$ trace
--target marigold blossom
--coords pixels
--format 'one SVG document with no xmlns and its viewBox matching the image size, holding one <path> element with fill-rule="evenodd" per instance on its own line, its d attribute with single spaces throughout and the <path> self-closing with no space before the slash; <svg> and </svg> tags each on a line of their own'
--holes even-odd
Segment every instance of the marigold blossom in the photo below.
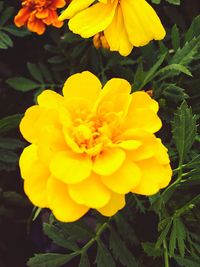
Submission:
<svg viewBox="0 0 200 267">
<path fill-rule="evenodd" d="M 36 33 L 40 35 L 44 33 L 46 28 L 46 25 L 51 25 L 58 28 L 62 27 L 63 23 L 63 22 L 59 21 L 58 18 L 57 12 L 57 8 L 61 8 L 65 6 L 66 2 L 65 0 L 22 0 L 22 6 L 23 6 L 19 11 L 17 15 L 15 16 L 14 21 L 17 27 L 20 27 L 26 25 L 29 30 Z"/>
<path fill-rule="evenodd" d="M 37 98 L 38 104 L 28 108 L 20 124 L 20 130 L 25 139 L 31 143 L 22 153 L 20 160 L 21 175 L 24 179 L 24 190 L 35 206 L 50 208 L 58 220 L 68 222 L 74 221 L 85 215 L 90 208 L 96 209 L 105 216 L 112 216 L 125 205 L 125 194 L 131 192 L 146 195 L 151 195 L 157 193 L 162 188 L 166 187 L 170 181 L 172 173 L 166 148 L 154 134 L 160 129 L 162 124 L 157 114 L 159 104 L 146 93 L 141 91 L 130 94 L 131 86 L 126 80 L 115 78 L 109 80 L 103 88 L 97 77 L 90 72 L 87 71 L 70 76 L 66 81 L 63 90 L 63 96 L 51 90 L 45 90 Z"/>
<path fill-rule="evenodd" d="M 166 33 L 161 23 L 159 18 L 153 8 L 144 0 L 97 0 L 99 1 L 91 0 L 72 0 L 66 10 L 60 15 L 59 19 L 62 20 L 69 19 L 69 29 L 73 32 L 80 35 L 84 38 L 88 38 L 94 36 L 94 35 L 103 31 L 111 51 L 119 51 L 120 55 L 126 56 L 131 53 L 133 46 L 137 47 L 147 45 L 152 39 L 159 40 L 163 39 Z"/>
</svg>

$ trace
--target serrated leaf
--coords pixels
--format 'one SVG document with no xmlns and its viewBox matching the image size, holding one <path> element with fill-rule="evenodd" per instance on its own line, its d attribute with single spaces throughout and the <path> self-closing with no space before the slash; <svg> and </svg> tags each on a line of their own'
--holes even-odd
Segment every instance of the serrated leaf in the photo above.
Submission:
<svg viewBox="0 0 200 267">
<path fill-rule="evenodd" d="M 183 267 L 199 267 L 199 261 L 200 263 L 199 259 L 195 259 L 191 257 L 183 258 L 179 256 L 174 256 L 174 258 L 179 265 Z"/>
<path fill-rule="evenodd" d="M 22 117 L 22 115 L 20 114 L 16 114 L 14 115 L 8 116 L 4 118 L 0 119 L 0 133 L 5 133 L 10 130 L 15 128 L 18 127 L 20 121 Z"/>
<path fill-rule="evenodd" d="M 12 151 L 11 151 L 4 149 L 0 149 L 0 160 L 1 162 L 10 163 L 17 163 L 19 158 L 17 154 Z"/>
<path fill-rule="evenodd" d="M 185 36 L 185 42 L 187 42 L 191 41 L 194 37 L 198 37 L 200 34 L 200 26 L 199 28 L 200 22 L 200 15 L 198 16 L 197 17 L 193 19 L 192 23 Z"/>
<path fill-rule="evenodd" d="M 122 264 L 124 266 L 131 267 L 138 266 L 137 264 L 134 256 L 126 246 L 124 242 L 119 236 L 113 228 L 110 228 L 110 232 L 109 247 L 112 251 L 113 255 L 117 261 L 118 259 Z"/>
<path fill-rule="evenodd" d="M 30 33 L 26 28 L 21 29 L 23 28 L 18 29 L 20 28 L 18 28 L 14 25 L 9 25 L 3 28 L 4 31 L 9 33 L 14 36 L 21 37 L 23 37 L 31 34 Z"/>
<path fill-rule="evenodd" d="M 178 75 L 179 73 L 183 73 L 189 76 L 192 76 L 192 73 L 184 66 L 180 64 L 171 64 L 161 69 L 157 72 L 156 76 L 161 76 L 161 78 L 159 80 L 161 81 L 167 78 L 168 77 L 172 77 Z"/>
<path fill-rule="evenodd" d="M 171 4 L 178 5 L 180 5 L 180 0 L 165 0 Z"/>
<path fill-rule="evenodd" d="M 157 74 L 157 72 L 159 68 L 165 59 L 167 54 L 167 53 L 164 54 L 160 56 L 160 57 L 150 70 L 146 73 L 144 78 L 142 82 L 139 86 L 139 87 L 135 89 L 139 90 L 142 89 L 145 85 L 151 81 Z"/>
<path fill-rule="evenodd" d="M 172 219 L 169 220 L 169 221 L 162 232 L 161 233 L 156 243 L 156 248 L 159 248 L 169 232 L 172 222 Z"/>
<path fill-rule="evenodd" d="M 5 24 L 9 19 L 12 15 L 14 11 L 14 7 L 7 7 L 3 12 L 1 15 L 0 24 L 0 26 L 4 26 Z"/>
<path fill-rule="evenodd" d="M 37 83 L 29 79 L 22 77 L 17 77 L 15 78 L 11 78 L 6 80 L 6 83 L 14 89 L 18 91 L 25 92 L 27 92 L 40 87 L 40 84 Z"/>
<path fill-rule="evenodd" d="M 177 51 L 180 46 L 180 35 L 179 30 L 177 26 L 178 25 L 174 25 L 172 29 L 171 36 L 173 49 L 176 51 Z"/>
<path fill-rule="evenodd" d="M 25 143 L 19 140 L 20 139 L 5 137 L 0 137 L 0 148 L 8 149 L 12 150 L 22 148 L 25 146 Z"/>
<path fill-rule="evenodd" d="M 37 81 L 41 83 L 44 83 L 44 80 L 42 75 L 40 71 L 35 64 L 33 64 L 29 62 L 28 61 L 27 65 L 29 72 L 33 78 Z"/>
<path fill-rule="evenodd" d="M 27 264 L 30 267 L 60 267 L 64 264 L 68 262 L 76 256 L 75 254 L 69 254 L 69 255 L 54 253 L 48 253 L 44 254 L 35 254 L 34 257 L 30 258 Z"/>
<path fill-rule="evenodd" d="M 169 252 L 172 257 L 174 254 L 174 252 L 176 248 L 177 232 L 177 220 L 176 217 L 173 221 L 173 224 L 170 236 L 169 245 Z"/>
<path fill-rule="evenodd" d="M 180 218 L 177 218 L 177 225 L 176 223 L 177 227 L 177 240 L 179 251 L 181 256 L 184 257 L 185 253 L 185 246 L 186 232 L 185 227 L 183 223 Z"/>
<path fill-rule="evenodd" d="M 103 241 L 99 240 L 97 242 L 97 254 L 95 262 L 97 263 L 97 267 L 116 267 L 115 263 L 112 256 L 109 251 L 106 247 L 102 242 Z"/>
<path fill-rule="evenodd" d="M 186 66 L 190 64 L 195 58 L 195 57 L 198 52 L 200 45 L 200 35 L 198 38 L 194 37 L 190 42 L 186 42 L 184 46 L 181 48 L 179 48 L 171 60 L 170 59 L 170 64 L 182 64 L 180 65 Z"/>
<path fill-rule="evenodd" d="M 134 230 L 127 220 L 126 221 L 120 213 L 117 213 L 114 217 L 116 223 L 117 229 L 120 234 L 122 237 L 126 237 L 127 241 L 131 244 L 136 244 L 137 242 L 136 235 Z"/>
<path fill-rule="evenodd" d="M 86 252 L 81 254 L 81 258 L 79 264 L 79 266 L 77 267 L 90 267 L 91 266 L 89 260 L 87 253 Z"/>
<path fill-rule="evenodd" d="M 190 161 L 186 165 L 187 168 L 195 169 L 199 169 L 200 167 L 200 155 L 198 155 L 195 157 Z"/>
<path fill-rule="evenodd" d="M 163 250 L 159 248 L 156 248 L 154 243 L 146 242 L 141 244 L 143 245 L 142 246 L 144 250 L 147 255 L 152 257 L 154 258 L 162 256 L 163 252 Z"/>
<path fill-rule="evenodd" d="M 191 110 L 192 109 L 187 106 L 186 102 L 183 102 L 181 106 L 178 109 L 176 115 L 175 113 L 174 119 L 172 123 L 172 127 L 173 139 L 177 149 L 180 159 L 181 163 L 183 161 L 186 155 L 189 151 L 194 142 L 197 131 L 196 120 L 196 116 L 193 115 Z"/>
<path fill-rule="evenodd" d="M 3 49 L 11 47 L 13 47 L 13 43 L 12 39 L 7 35 L 9 34 L 7 34 L 2 31 L 0 31 L 0 42 L 1 46 Z"/>
<path fill-rule="evenodd" d="M 70 236 L 70 240 L 75 240 L 88 238 L 92 238 L 94 235 L 94 234 L 90 228 L 85 224 L 84 223 L 79 221 L 80 222 L 70 223 L 61 223 L 57 224 L 62 228 L 62 230 L 66 235 Z"/>
<path fill-rule="evenodd" d="M 62 247 L 66 248 L 70 250 L 75 251 L 79 250 L 79 248 L 75 242 L 71 240 L 68 240 L 69 236 L 66 236 L 62 230 L 55 226 L 50 224 L 44 223 L 43 226 L 44 233 L 51 239 L 52 239 L 54 243 Z"/>
</svg>

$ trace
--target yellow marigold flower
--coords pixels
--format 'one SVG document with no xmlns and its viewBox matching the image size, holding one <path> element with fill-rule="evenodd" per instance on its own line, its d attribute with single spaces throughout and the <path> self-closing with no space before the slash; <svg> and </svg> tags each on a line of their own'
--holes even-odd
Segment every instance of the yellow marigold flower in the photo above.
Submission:
<svg viewBox="0 0 200 267">
<path fill-rule="evenodd" d="M 168 185 L 172 173 L 166 148 L 154 134 L 161 128 L 161 121 L 157 115 L 158 103 L 145 92 L 137 92 L 130 94 L 131 86 L 126 80 L 115 78 L 109 80 L 103 88 L 97 77 L 90 72 L 87 71 L 70 76 L 65 83 L 62 96 L 50 90 L 43 91 L 37 98 L 38 104 L 31 107 L 27 110 L 20 124 L 20 130 L 25 139 L 32 144 L 25 148 L 20 158 L 20 164 L 21 174 L 24 179 L 24 188 L 26 193 L 35 206 L 50 208 L 57 219 L 61 221 L 70 222 L 79 219 L 91 208 L 95 209 L 105 216 L 112 216 L 125 205 L 125 194 L 131 192 L 146 195 L 152 195 Z"/>
<path fill-rule="evenodd" d="M 160 20 L 153 8 L 144 0 L 97 0 L 99 1 L 91 0 L 72 0 L 67 9 L 63 12 L 59 18 L 61 20 L 69 19 L 69 29 L 73 32 L 80 35 L 84 38 L 88 38 L 93 36 L 98 33 L 103 31 L 111 51 L 119 51 L 120 55 L 126 56 L 131 53 L 133 46 L 137 47 L 147 45 L 152 39 L 159 40 L 164 39 L 165 31 Z"/>
<path fill-rule="evenodd" d="M 21 27 L 25 25 L 26 25 L 29 30 L 36 33 L 40 35 L 44 33 L 47 25 L 53 25 L 53 26 L 58 28 L 62 27 L 63 23 L 63 22 L 59 21 L 58 18 L 57 12 L 57 8 L 61 8 L 65 6 L 65 5 L 68 0 L 22 0 L 22 6 L 23 6 L 19 11 L 17 15 L 15 16 L 14 21 L 17 27 Z"/>
</svg>

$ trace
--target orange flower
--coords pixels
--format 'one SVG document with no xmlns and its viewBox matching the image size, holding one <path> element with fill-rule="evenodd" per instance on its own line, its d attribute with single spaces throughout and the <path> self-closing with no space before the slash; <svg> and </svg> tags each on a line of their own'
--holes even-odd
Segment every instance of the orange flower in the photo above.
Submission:
<svg viewBox="0 0 200 267">
<path fill-rule="evenodd" d="M 17 27 L 20 27 L 26 25 L 29 30 L 36 33 L 40 35 L 44 33 L 46 28 L 46 25 L 53 25 L 53 26 L 58 28 L 62 27 L 63 23 L 63 22 L 59 21 L 56 9 L 65 6 L 66 2 L 65 0 L 22 0 L 22 6 L 23 6 L 19 11 L 17 15 L 15 16 L 14 21 Z"/>
</svg>

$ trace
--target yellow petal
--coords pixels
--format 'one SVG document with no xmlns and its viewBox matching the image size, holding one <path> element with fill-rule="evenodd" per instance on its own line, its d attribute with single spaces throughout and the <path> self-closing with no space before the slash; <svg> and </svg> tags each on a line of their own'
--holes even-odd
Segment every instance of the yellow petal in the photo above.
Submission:
<svg viewBox="0 0 200 267">
<path fill-rule="evenodd" d="M 40 127 L 39 122 L 40 117 L 43 112 L 43 109 L 37 105 L 34 105 L 26 110 L 25 114 L 20 123 L 20 131 L 25 139 L 30 142 L 32 143 L 36 142 L 36 141 L 38 137 L 38 128 Z"/>
<path fill-rule="evenodd" d="M 129 151 L 130 150 L 134 150 L 138 148 L 142 145 L 142 142 L 137 140 L 124 140 L 126 141 L 122 141 L 117 144 L 118 147 Z"/>
<path fill-rule="evenodd" d="M 108 43 L 111 51 L 119 51 L 119 52 L 122 56 L 126 56 L 130 54 L 132 50 L 133 46 L 130 42 L 126 30 L 124 23 L 123 15 L 122 12 L 121 7 L 119 4 L 117 8 L 116 7 L 115 15 L 112 22 L 104 31 L 105 36 Z"/>
<path fill-rule="evenodd" d="M 47 108 L 59 109 L 62 104 L 63 104 L 64 100 L 64 98 L 62 96 L 55 92 L 50 90 L 45 90 L 37 97 L 37 101 L 40 107 L 41 106 Z"/>
<path fill-rule="evenodd" d="M 132 100 L 129 107 L 129 112 L 131 112 L 137 109 L 143 108 L 147 108 L 152 109 L 156 114 L 158 111 L 159 107 L 158 102 L 151 98 L 147 93 L 139 91 L 140 92 L 134 92 L 132 95 Z"/>
<path fill-rule="evenodd" d="M 157 147 L 155 155 L 156 159 L 162 164 L 169 164 L 170 162 L 169 157 L 167 153 L 168 149 L 163 145 L 160 138 L 155 139 L 157 140 Z"/>
<path fill-rule="evenodd" d="M 127 116 L 125 121 L 124 124 L 127 128 L 132 128 L 133 126 L 136 130 L 137 128 L 150 133 L 154 133 L 158 131 L 162 126 L 162 123 L 160 119 L 156 113 L 151 109 L 145 108 L 140 108 L 142 109 L 137 109 L 131 113 Z"/>
<path fill-rule="evenodd" d="M 103 207 L 98 209 L 98 210 L 102 215 L 107 216 L 112 216 L 118 212 L 118 211 L 124 207 L 126 203 L 125 202 L 125 196 L 123 195 L 112 193 L 111 199 L 110 200 L 108 204 Z"/>
<path fill-rule="evenodd" d="M 170 164 L 164 165 L 160 164 L 158 160 L 154 158 L 149 158 L 151 159 L 141 160 L 143 161 L 138 161 L 137 164 L 140 169 L 142 175 L 141 178 L 139 185 L 135 188 L 133 188 L 132 192 L 144 195 L 152 195 L 158 192 L 160 188 L 167 186 L 171 179 L 172 173 L 171 169 L 169 165 Z"/>
<path fill-rule="evenodd" d="M 45 168 L 44 164 L 43 166 L 40 162 L 36 162 L 38 163 L 34 166 L 32 166 L 32 172 L 34 172 L 34 175 L 32 175 L 24 180 L 24 190 L 26 194 L 31 201 L 35 206 L 42 207 L 48 207 L 47 196 L 47 183 L 49 176 L 49 171 Z"/>
<path fill-rule="evenodd" d="M 77 183 L 82 181 L 90 175 L 92 168 L 92 163 L 89 157 L 85 156 L 86 155 L 77 154 L 67 151 L 61 151 L 56 154 L 53 158 L 50 164 L 50 169 L 53 175 L 54 176 L 65 183 L 69 183 L 72 184 Z"/>
<path fill-rule="evenodd" d="M 99 108 L 103 109 L 102 108 L 102 105 L 103 107 L 104 103 L 108 103 L 112 101 L 112 111 L 119 112 L 123 111 L 124 114 L 128 108 L 129 105 L 131 100 L 131 96 L 130 94 L 131 90 L 131 86 L 128 81 L 118 78 L 113 78 L 106 83 L 101 92 L 99 104 Z"/>
<path fill-rule="evenodd" d="M 111 148 L 111 149 L 101 152 L 101 154 L 97 155 L 97 156 L 94 161 L 93 168 L 94 172 L 100 175 L 110 175 L 112 174 L 120 168 L 126 157 L 126 153 L 121 149 L 117 148 Z"/>
<path fill-rule="evenodd" d="M 47 189 L 48 203 L 50 208 L 53 212 L 54 216 L 60 221 L 67 222 L 72 222 L 77 220 L 81 217 L 88 211 L 88 207 L 81 205 L 79 205 L 73 201 L 70 197 L 68 192 L 67 185 L 56 179 L 52 177 L 48 180 Z"/>
<path fill-rule="evenodd" d="M 102 182 L 111 190 L 119 194 L 125 194 L 131 191 L 131 189 L 137 186 L 140 180 L 141 175 L 140 170 L 137 165 L 130 161 L 131 160 L 126 160 L 121 167 L 121 168 L 111 175 L 109 176 L 101 176 Z"/>
<path fill-rule="evenodd" d="M 104 30 L 109 26 L 113 19 L 115 11 L 116 6 L 118 1 L 114 1 L 114 3 L 107 3 L 109 4 L 99 3 L 95 4 L 88 8 L 80 12 L 69 20 L 69 29 L 73 32 L 77 34 L 80 34 L 83 38 L 87 38 L 91 37 L 100 32 Z"/>
<path fill-rule="evenodd" d="M 69 19 L 79 12 L 80 11 L 81 11 L 86 8 L 90 6 L 95 0 L 75 0 L 71 1 L 68 7 L 63 11 L 59 17 L 59 20 L 62 20 Z"/>
<path fill-rule="evenodd" d="M 121 3 L 122 11 L 123 13 L 125 26 L 128 33 L 129 39 L 129 40 L 133 45 L 134 46 L 143 46 L 149 43 L 149 41 L 154 40 L 152 39 L 159 40 L 160 40 L 164 38 L 166 33 L 161 23 L 159 18 L 153 8 L 144 0 L 134 0 L 136 1 L 128 0 L 122 0 Z"/>
<path fill-rule="evenodd" d="M 24 179 L 29 176 L 29 174 L 32 170 L 34 164 L 38 159 L 37 150 L 37 146 L 33 144 L 32 144 L 24 148 L 24 149 L 20 157 L 19 162 L 20 169 L 21 175 L 22 178 Z"/>
<path fill-rule="evenodd" d="M 150 158 L 154 156 L 157 152 L 158 148 L 158 145 L 156 137 L 152 134 L 148 134 L 146 135 L 141 133 L 141 135 L 139 136 L 135 135 L 133 138 L 137 139 L 138 137 L 142 143 L 142 145 L 135 150 L 130 151 L 129 154 L 130 158 L 134 161 L 138 161 Z"/>
<path fill-rule="evenodd" d="M 79 204 L 82 204 L 88 206 L 92 208 L 99 208 L 104 206 L 109 202 L 110 198 L 110 192 L 102 183 L 100 177 L 93 173 L 92 175 L 80 183 L 71 185 L 68 186 L 69 192 L 70 195 L 73 200 Z"/>
<path fill-rule="evenodd" d="M 46 186 L 49 175 L 50 174 L 48 168 L 38 160 L 37 150 L 36 146 L 32 144 L 24 149 L 21 155 L 19 162 L 21 174 L 24 179 L 24 190 L 26 194 L 34 205 L 41 207 L 47 207 L 46 192 Z"/>
<path fill-rule="evenodd" d="M 75 74 L 69 77 L 66 81 L 63 88 L 63 93 L 66 100 L 70 102 L 71 99 L 80 99 L 80 102 L 81 101 L 85 100 L 90 107 L 92 107 L 96 101 L 101 91 L 102 86 L 99 80 L 95 75 L 88 71 L 83 71 L 85 72 Z"/>
</svg>

